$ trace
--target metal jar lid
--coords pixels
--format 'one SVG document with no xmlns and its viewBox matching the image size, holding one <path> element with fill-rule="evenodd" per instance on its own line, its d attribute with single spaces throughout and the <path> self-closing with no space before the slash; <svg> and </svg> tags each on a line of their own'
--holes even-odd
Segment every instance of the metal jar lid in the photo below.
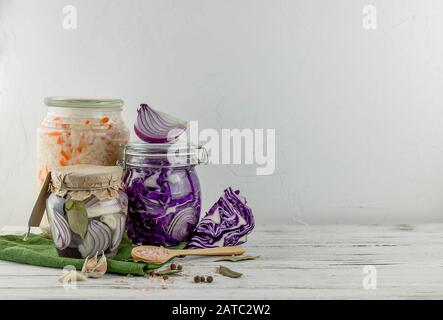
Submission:
<svg viewBox="0 0 443 320">
<path fill-rule="evenodd" d="M 99 99 L 87 98 L 65 97 L 44 97 L 44 102 L 47 106 L 52 107 L 78 108 L 112 108 L 121 109 L 124 104 L 123 100 L 119 99 Z"/>
<path fill-rule="evenodd" d="M 124 167 L 165 167 L 170 168 L 191 166 L 199 164 L 208 164 L 208 155 L 206 149 L 203 147 L 185 143 L 178 142 L 172 143 L 140 143 L 136 142 L 125 145 L 124 150 L 124 157 L 120 165 Z"/>
</svg>

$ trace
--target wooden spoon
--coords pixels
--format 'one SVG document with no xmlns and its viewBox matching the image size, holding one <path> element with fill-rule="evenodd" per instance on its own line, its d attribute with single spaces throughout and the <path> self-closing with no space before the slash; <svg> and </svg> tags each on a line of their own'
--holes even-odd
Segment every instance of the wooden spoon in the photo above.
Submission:
<svg viewBox="0 0 443 320">
<path fill-rule="evenodd" d="M 134 260 L 157 264 L 162 264 L 175 257 L 180 256 L 194 255 L 207 256 L 223 256 L 242 255 L 246 250 L 239 246 L 233 246 L 213 248 L 201 249 L 185 249 L 181 250 L 169 249 L 161 247 L 153 246 L 145 246 L 139 246 L 132 249 L 131 254 Z"/>
</svg>

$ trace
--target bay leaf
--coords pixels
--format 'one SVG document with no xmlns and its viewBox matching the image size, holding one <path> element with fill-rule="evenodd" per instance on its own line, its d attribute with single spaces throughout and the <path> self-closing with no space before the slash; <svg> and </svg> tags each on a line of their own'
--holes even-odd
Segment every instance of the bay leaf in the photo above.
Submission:
<svg viewBox="0 0 443 320">
<path fill-rule="evenodd" d="M 75 204 L 75 200 L 69 199 L 70 200 L 66 200 L 64 204 L 64 209 L 67 210 L 71 210 Z"/>
<path fill-rule="evenodd" d="M 215 260 L 215 262 L 224 261 L 236 262 L 248 260 L 254 260 L 260 258 L 260 256 L 228 256 Z"/>
<path fill-rule="evenodd" d="M 172 270 L 168 268 L 169 269 L 166 269 L 152 272 L 155 273 L 153 274 L 159 276 L 168 275 L 172 275 L 177 274 L 182 272 L 182 270 Z"/>
<path fill-rule="evenodd" d="M 88 217 L 86 207 L 83 201 L 74 200 L 70 199 L 65 202 L 65 212 L 66 210 L 69 225 L 72 231 L 77 234 L 78 234 L 83 240 L 86 234 L 88 226 Z"/>
<path fill-rule="evenodd" d="M 221 265 L 218 269 L 218 272 L 223 275 L 227 277 L 234 278 L 238 278 L 242 276 L 242 273 L 237 272 L 230 269 L 226 267 L 222 266 Z"/>
</svg>

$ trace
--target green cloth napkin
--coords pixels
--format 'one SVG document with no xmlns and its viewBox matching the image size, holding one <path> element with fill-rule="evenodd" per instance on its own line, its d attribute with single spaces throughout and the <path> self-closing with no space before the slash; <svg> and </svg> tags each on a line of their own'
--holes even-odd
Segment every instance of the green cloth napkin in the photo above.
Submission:
<svg viewBox="0 0 443 320">
<path fill-rule="evenodd" d="M 25 242 L 22 235 L 0 235 L 0 260 L 5 260 L 25 264 L 56 268 L 62 268 L 68 265 L 76 266 L 74 267 L 80 271 L 85 260 L 81 259 L 68 258 L 59 256 L 51 239 L 47 239 L 40 235 L 31 234 Z M 114 257 L 107 260 L 109 273 L 138 275 L 142 276 L 151 272 L 159 268 L 163 265 L 150 264 L 139 262 L 130 261 L 131 257 L 132 244 L 128 238 L 124 236 L 117 253 Z M 186 247 L 186 242 L 182 242 L 176 246 L 169 248 L 182 249 Z"/>
</svg>

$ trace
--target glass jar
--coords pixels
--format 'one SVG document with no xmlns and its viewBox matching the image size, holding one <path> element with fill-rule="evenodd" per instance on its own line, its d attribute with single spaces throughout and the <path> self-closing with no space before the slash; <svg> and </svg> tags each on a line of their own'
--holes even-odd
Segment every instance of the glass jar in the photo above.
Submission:
<svg viewBox="0 0 443 320">
<path fill-rule="evenodd" d="M 131 143 L 125 147 L 123 183 L 128 196 L 128 227 L 127 232 L 128 236 L 134 244 L 149 244 L 163 246 L 174 245 L 180 242 L 189 240 L 190 234 L 200 219 L 201 201 L 201 194 L 200 185 L 195 166 L 198 164 L 207 162 L 207 154 L 204 148 L 175 143 L 176 144 L 163 144 Z"/>
<path fill-rule="evenodd" d="M 112 166 L 77 165 L 75 166 L 68 166 L 51 171 L 49 186 L 50 193 L 46 200 L 46 211 L 49 222 L 53 241 L 59 255 L 64 257 L 79 258 L 84 258 L 103 253 L 110 257 L 116 254 L 126 227 L 127 208 L 128 200 L 126 194 L 123 190 L 121 181 L 122 171 L 120 167 Z"/>
<path fill-rule="evenodd" d="M 123 101 L 118 99 L 82 99 L 58 97 L 48 97 L 44 100 L 47 107 L 47 114 L 37 131 L 37 171 L 38 187 L 42 185 L 48 172 L 55 168 L 71 165 L 82 164 L 90 164 L 115 166 L 117 161 L 122 158 L 122 144 L 126 144 L 129 139 L 129 131 L 121 116 Z"/>
</svg>

